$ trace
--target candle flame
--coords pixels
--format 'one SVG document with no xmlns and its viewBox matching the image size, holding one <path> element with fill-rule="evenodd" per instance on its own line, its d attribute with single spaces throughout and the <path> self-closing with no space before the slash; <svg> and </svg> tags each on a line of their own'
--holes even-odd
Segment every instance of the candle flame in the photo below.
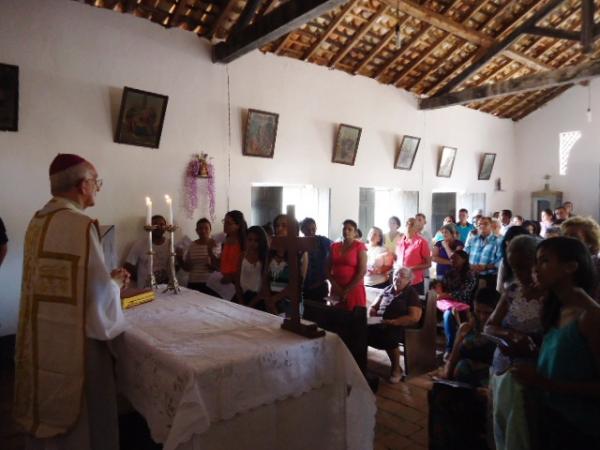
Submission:
<svg viewBox="0 0 600 450">
<path fill-rule="evenodd" d="M 172 201 L 171 197 L 169 195 L 165 195 L 165 199 L 168 204 L 170 204 Z"/>
<path fill-rule="evenodd" d="M 152 205 L 152 201 L 151 201 L 150 197 L 145 197 L 146 204 L 147 206 L 151 206 Z"/>
</svg>

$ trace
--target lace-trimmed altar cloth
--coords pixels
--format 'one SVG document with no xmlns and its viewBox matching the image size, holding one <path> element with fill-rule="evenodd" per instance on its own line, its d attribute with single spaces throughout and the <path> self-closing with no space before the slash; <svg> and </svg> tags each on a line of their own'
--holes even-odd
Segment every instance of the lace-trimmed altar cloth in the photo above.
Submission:
<svg viewBox="0 0 600 450">
<path fill-rule="evenodd" d="M 126 317 L 132 327 L 112 343 L 117 360 L 117 377 L 119 389 L 146 419 L 154 440 L 164 444 L 165 450 L 171 450 L 188 441 L 195 435 L 207 432 L 213 425 L 258 408 L 331 386 L 327 391 L 336 397 L 328 401 L 341 403 L 346 418 L 339 417 L 338 429 L 330 431 L 341 435 L 346 448 L 366 449 L 372 447 L 375 409 L 374 397 L 353 359 L 337 335 L 328 334 L 322 339 L 309 340 L 280 329 L 281 318 L 190 290 L 184 290 L 180 295 L 162 294 L 154 301 L 126 311 Z M 318 404 L 313 411 L 307 410 L 307 421 L 318 414 Z"/>
</svg>

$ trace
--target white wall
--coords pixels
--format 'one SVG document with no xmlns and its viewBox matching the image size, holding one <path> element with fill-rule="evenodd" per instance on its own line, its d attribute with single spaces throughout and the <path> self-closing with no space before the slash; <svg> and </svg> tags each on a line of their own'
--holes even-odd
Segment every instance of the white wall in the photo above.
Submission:
<svg viewBox="0 0 600 450">
<path fill-rule="evenodd" d="M 344 218 L 357 218 L 359 186 L 382 186 L 421 191 L 421 209 L 429 215 L 432 190 L 486 192 L 489 210 L 513 206 L 513 191 L 493 193 L 493 178 L 502 177 L 504 186 L 515 186 L 513 123 L 460 107 L 426 113 L 416 110 L 416 101 L 410 95 L 362 77 L 356 77 L 293 60 L 255 52 L 227 66 L 211 64 L 209 46 L 190 32 L 164 29 L 145 20 L 62 0 L 4 0 L 0 24 L 0 62 L 20 65 L 20 120 L 18 133 L 0 133 L 1 165 L 0 213 L 9 231 L 9 256 L 0 270 L 0 336 L 15 331 L 21 273 L 23 236 L 30 217 L 48 198 L 47 166 L 58 152 L 77 152 L 92 161 L 105 181 L 96 206 L 88 212 L 102 223 L 116 225 L 119 254 L 123 255 L 130 241 L 140 236 L 145 194 L 157 200 L 166 192 L 181 200 L 184 169 L 192 153 L 203 151 L 214 157 L 217 176 L 217 217 L 221 217 L 227 209 L 239 209 L 250 217 L 250 187 L 252 182 L 279 182 L 309 184 L 331 188 L 331 221 L 334 233 Z M 170 96 L 160 147 L 156 150 L 113 143 L 113 134 L 123 85 Z M 277 143 L 273 160 L 241 156 L 243 113 L 249 107 L 280 113 Z M 364 128 L 355 167 L 330 163 L 336 125 L 341 122 Z M 423 137 L 412 172 L 392 169 L 396 144 L 404 133 Z M 439 145 L 455 146 L 459 149 L 452 179 L 434 177 Z M 498 152 L 492 181 L 476 181 L 479 159 L 482 152 Z M 185 219 L 181 208 L 175 211 L 184 232 L 192 234 L 193 221 Z M 231 129 L 228 120 L 228 97 L 231 102 Z M 195 217 L 206 214 L 205 206 Z"/>
<path fill-rule="evenodd" d="M 543 188 L 544 182 L 543 177 L 547 174 L 551 176 L 550 183 L 551 189 L 563 191 L 563 201 L 570 200 L 574 202 L 575 210 L 578 214 L 590 215 L 597 219 L 599 214 L 600 132 L 600 81 L 596 79 L 592 83 L 592 123 L 588 123 L 586 115 L 588 104 L 588 87 L 576 85 L 537 111 L 516 123 L 516 141 L 519 160 L 516 209 L 526 217 L 531 215 L 530 193 Z M 582 131 L 582 137 L 571 150 L 566 175 L 559 175 L 559 133 L 577 130 Z"/>
</svg>

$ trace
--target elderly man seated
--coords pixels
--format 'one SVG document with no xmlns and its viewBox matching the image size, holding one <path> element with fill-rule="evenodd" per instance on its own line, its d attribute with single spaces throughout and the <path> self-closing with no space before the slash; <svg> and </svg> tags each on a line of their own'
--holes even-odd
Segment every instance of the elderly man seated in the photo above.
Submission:
<svg viewBox="0 0 600 450">
<path fill-rule="evenodd" d="M 421 319 L 422 309 L 417 291 L 411 286 L 412 272 L 409 268 L 400 268 L 395 271 L 392 284 L 381 293 L 376 302 L 369 310 L 369 317 L 381 317 L 381 322 L 369 325 L 368 330 L 368 345 L 386 351 L 391 362 L 391 375 L 389 379 L 390 383 L 397 383 L 403 379 L 403 374 L 400 364 L 400 356 L 399 343 L 404 340 L 404 328 L 417 325 Z"/>
</svg>

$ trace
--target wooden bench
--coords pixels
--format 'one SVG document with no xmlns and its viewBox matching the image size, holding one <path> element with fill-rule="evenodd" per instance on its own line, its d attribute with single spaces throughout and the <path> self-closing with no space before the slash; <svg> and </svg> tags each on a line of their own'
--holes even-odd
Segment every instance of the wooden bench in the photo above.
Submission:
<svg viewBox="0 0 600 450">
<path fill-rule="evenodd" d="M 429 290 L 426 296 L 422 301 L 423 313 L 420 321 L 417 326 L 410 328 L 405 328 L 405 337 L 404 342 L 400 344 L 403 348 L 404 365 L 406 375 L 411 377 L 416 376 L 432 371 L 437 367 L 435 350 L 436 348 L 436 305 L 437 297 L 435 291 Z M 375 303 L 382 290 L 374 288 L 366 288 L 368 308 Z"/>
</svg>

